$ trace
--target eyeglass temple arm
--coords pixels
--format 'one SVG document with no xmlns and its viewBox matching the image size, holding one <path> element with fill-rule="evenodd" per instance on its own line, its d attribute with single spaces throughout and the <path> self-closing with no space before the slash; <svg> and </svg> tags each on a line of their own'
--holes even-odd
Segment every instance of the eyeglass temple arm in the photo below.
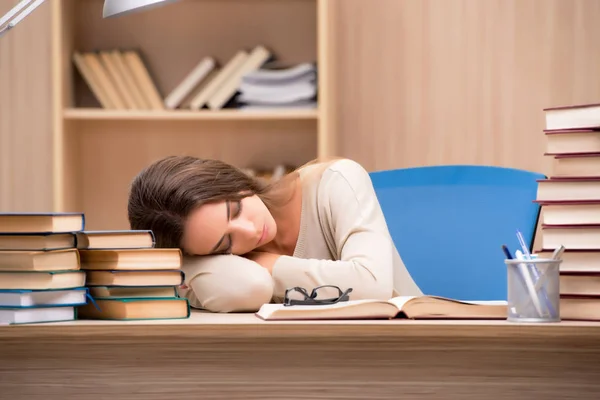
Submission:
<svg viewBox="0 0 600 400">
<path fill-rule="evenodd" d="M 0 37 L 6 34 L 9 30 L 13 28 L 26 17 L 44 2 L 46 0 L 22 0 L 14 7 L 3 16 L 0 19 Z"/>
</svg>

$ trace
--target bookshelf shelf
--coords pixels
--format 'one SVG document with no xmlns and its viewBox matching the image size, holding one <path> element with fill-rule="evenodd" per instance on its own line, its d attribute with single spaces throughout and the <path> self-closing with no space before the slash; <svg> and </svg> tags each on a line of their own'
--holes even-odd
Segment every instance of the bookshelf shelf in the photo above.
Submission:
<svg viewBox="0 0 600 400">
<path fill-rule="evenodd" d="M 208 110 L 194 111 L 190 110 L 148 111 L 124 110 L 109 110 L 89 108 L 71 108 L 64 110 L 63 115 L 66 120 L 108 120 L 115 121 L 119 120 L 130 121 L 160 121 L 197 120 L 201 121 L 205 120 L 212 121 L 239 121 L 250 120 L 265 121 L 274 120 L 279 121 L 292 120 L 314 120 L 318 119 L 318 110 L 293 110 L 261 111 L 222 110 L 214 111 Z"/>
</svg>

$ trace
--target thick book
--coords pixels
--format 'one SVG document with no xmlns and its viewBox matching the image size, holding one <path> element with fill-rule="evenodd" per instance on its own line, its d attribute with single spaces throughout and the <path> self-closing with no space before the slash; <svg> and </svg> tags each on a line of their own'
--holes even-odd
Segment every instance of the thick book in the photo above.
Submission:
<svg viewBox="0 0 600 400">
<path fill-rule="evenodd" d="M 84 271 L 78 271 L 66 270 L 64 271 L 0 271 L 0 290 L 19 289 L 41 290 L 64 289 L 81 287 L 85 286 L 86 275 Z"/>
<path fill-rule="evenodd" d="M 561 272 L 559 279 L 560 279 L 560 295 L 592 297 L 600 297 L 600 274 L 587 274 L 567 273 Z M 600 304 L 600 298 L 597 303 Z"/>
<path fill-rule="evenodd" d="M 81 250 L 105 250 L 128 249 L 135 249 L 154 248 L 155 244 L 155 238 L 152 230 L 113 230 L 93 231 L 83 231 L 75 233 L 77 239 L 76 244 L 77 248 Z"/>
<path fill-rule="evenodd" d="M 288 306 L 281 304 L 264 304 L 255 315 L 264 320 L 312 320 L 345 319 L 388 319 L 397 318 L 420 319 L 507 319 L 507 303 L 503 301 L 462 301 L 436 296 L 398 296 L 387 301 L 379 300 L 353 300 L 327 305 L 296 305 Z"/>
<path fill-rule="evenodd" d="M 549 107 L 544 109 L 545 119 L 545 128 L 548 130 L 567 129 L 590 128 L 595 128 L 600 126 L 600 104 L 592 103 L 587 104 L 579 104 Z"/>
<path fill-rule="evenodd" d="M 600 199 L 600 170 L 597 175 L 593 177 L 565 177 L 561 178 L 555 177 L 548 179 L 543 179 L 537 180 L 538 185 L 537 196 L 537 201 L 566 201 L 589 200 L 595 200 Z"/>
<path fill-rule="evenodd" d="M 108 299 L 129 298 L 135 297 L 136 298 L 148 298 L 171 297 L 178 297 L 176 286 L 140 286 L 136 287 L 128 286 L 89 286 L 89 292 L 92 297 L 98 299 L 104 298 Z"/>
<path fill-rule="evenodd" d="M 0 250 L 29 251 L 46 251 L 67 249 L 76 247 L 76 237 L 74 233 L 48 233 L 30 234 L 16 233 L 6 234 L 0 232 Z"/>
<path fill-rule="evenodd" d="M 84 272 L 86 273 L 86 286 L 126 286 L 131 287 L 154 286 L 180 286 L 184 281 L 185 276 L 182 270 L 89 270 Z"/>
<path fill-rule="evenodd" d="M 67 249 L 65 250 L 41 251 L 12 251 L 8 250 L 0 251 L 0 271 L 49 271 L 80 270 L 79 252 L 75 249 Z"/>
<path fill-rule="evenodd" d="M 184 298 L 173 297 L 171 298 L 157 298 L 153 299 L 147 298 L 98 299 L 83 306 L 78 308 L 78 319 L 124 320 L 170 319 L 181 319 L 190 317 L 190 308 L 188 300 Z"/>
<path fill-rule="evenodd" d="M 600 297 L 594 296 L 580 296 L 562 295 L 561 293 L 560 300 L 560 317 L 564 320 L 577 320 L 600 321 Z"/>
<path fill-rule="evenodd" d="M 83 230 L 85 223 L 84 213 L 0 213 L 0 232 L 5 233 L 68 233 Z"/>
<path fill-rule="evenodd" d="M 600 250 L 600 224 L 558 225 L 542 224 L 542 236 L 541 245 L 543 249 L 556 249 L 562 245 L 569 250 L 581 249 L 582 250 Z"/>
<path fill-rule="evenodd" d="M 584 154 L 567 154 L 556 155 L 554 158 L 554 174 L 552 177 L 566 178 L 564 177 L 597 177 L 600 172 L 600 153 L 586 153 Z"/>
<path fill-rule="evenodd" d="M 562 261 L 560 265 L 560 273 L 580 273 L 584 274 L 591 273 L 596 273 L 600 274 L 600 250 L 596 249 L 566 249 L 561 256 Z M 545 249 L 544 248 L 535 252 L 540 258 L 551 258 L 554 250 L 549 248 Z"/>
<path fill-rule="evenodd" d="M 542 201 L 536 200 L 535 202 L 539 204 L 543 207 L 543 223 L 547 225 L 581 225 L 600 224 L 600 199 L 596 200 L 561 201 Z"/>
<path fill-rule="evenodd" d="M 582 154 L 600 152 L 600 129 L 595 128 L 593 129 L 581 129 L 559 130 L 545 130 L 546 146 L 546 150 L 545 155 Z"/>
<path fill-rule="evenodd" d="M 102 250 L 79 250 L 81 261 L 81 269 L 88 270 L 135 270 L 166 269 L 170 270 L 175 269 L 180 269 L 182 265 L 182 253 L 180 249 L 174 248 L 147 248 L 143 249 L 124 249 Z"/>
</svg>

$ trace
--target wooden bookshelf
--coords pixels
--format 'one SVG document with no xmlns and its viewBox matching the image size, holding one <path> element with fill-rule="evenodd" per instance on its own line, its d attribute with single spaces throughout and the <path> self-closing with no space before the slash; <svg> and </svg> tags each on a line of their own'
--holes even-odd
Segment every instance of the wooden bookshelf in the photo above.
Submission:
<svg viewBox="0 0 600 400">
<path fill-rule="evenodd" d="M 173 154 L 187 154 L 207 158 L 218 158 L 242 168 L 272 168 L 278 165 L 300 165 L 314 158 L 328 156 L 326 123 L 327 109 L 321 99 L 327 99 L 325 64 L 326 49 L 324 36 L 327 31 L 324 0 L 205 0 L 183 1 L 152 10 L 111 19 L 102 19 L 102 0 L 53 0 L 52 7 L 53 100 L 54 139 L 53 207 L 55 211 L 81 211 L 86 213 L 86 229 L 128 229 L 126 211 L 129 183 L 142 168 L 157 159 Z M 239 50 L 250 50 L 259 45 L 265 46 L 281 63 L 317 62 L 319 107 L 313 110 L 241 110 L 232 108 L 217 110 L 116 110 L 102 108 L 73 62 L 73 53 L 109 50 L 137 50 L 163 100 L 204 56 L 212 56 L 222 66 Z"/>
</svg>

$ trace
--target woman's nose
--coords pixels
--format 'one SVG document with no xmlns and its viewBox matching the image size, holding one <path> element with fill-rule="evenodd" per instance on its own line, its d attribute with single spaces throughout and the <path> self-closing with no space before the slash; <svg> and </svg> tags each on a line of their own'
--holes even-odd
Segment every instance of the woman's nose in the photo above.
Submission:
<svg viewBox="0 0 600 400">
<path fill-rule="evenodd" d="M 233 230 L 244 234 L 254 235 L 256 230 L 252 221 L 247 220 L 243 219 L 237 219 L 230 222 L 232 225 Z"/>
</svg>

